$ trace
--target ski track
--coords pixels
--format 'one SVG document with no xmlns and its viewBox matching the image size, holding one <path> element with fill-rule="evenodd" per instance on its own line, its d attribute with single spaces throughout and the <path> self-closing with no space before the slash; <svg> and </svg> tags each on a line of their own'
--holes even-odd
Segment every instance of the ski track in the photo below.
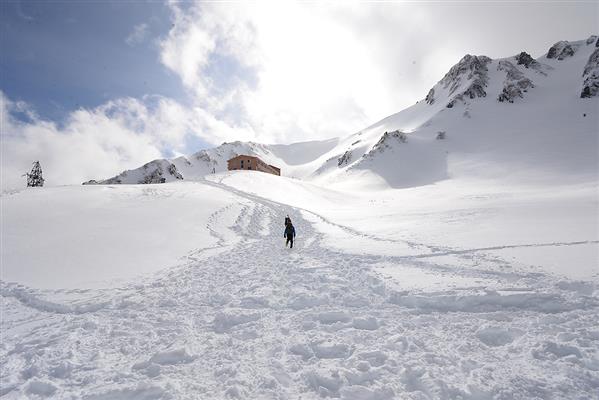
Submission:
<svg viewBox="0 0 599 400">
<path fill-rule="evenodd" d="M 512 245 L 466 250 L 443 248 L 367 235 L 317 216 L 323 222 L 363 239 L 405 244 L 424 251 L 416 256 L 396 257 L 371 254 L 350 254 L 322 246 L 325 238 L 301 214 L 309 211 L 290 207 L 213 182 L 204 182 L 240 197 L 235 223 L 228 231 L 222 226 L 224 215 L 235 210 L 228 206 L 210 216 L 207 227 L 218 244 L 190 253 L 178 267 L 126 287 L 109 290 L 40 291 L 2 281 L 2 356 L 0 396 L 7 399 L 28 398 L 95 399 L 208 399 L 231 398 L 266 399 L 307 399 L 327 397 L 349 399 L 430 399 L 595 398 L 599 392 L 599 340 L 597 287 L 591 283 L 563 281 L 546 274 L 471 268 L 458 269 L 429 260 L 437 256 L 450 255 L 483 263 L 506 263 L 483 252 L 517 246 Z M 482 287 L 438 292 L 404 291 L 388 287 L 372 268 L 383 263 L 399 268 L 408 261 L 410 266 L 432 271 L 444 271 L 500 281 L 501 292 Z M 299 233 L 294 250 L 284 248 L 282 220 L 289 213 Z M 580 243 L 529 244 L 524 246 L 575 245 Z M 48 298 L 71 296 L 76 300 L 55 301 Z M 145 195 L 154 196 L 159 194 L 148 190 Z"/>
</svg>

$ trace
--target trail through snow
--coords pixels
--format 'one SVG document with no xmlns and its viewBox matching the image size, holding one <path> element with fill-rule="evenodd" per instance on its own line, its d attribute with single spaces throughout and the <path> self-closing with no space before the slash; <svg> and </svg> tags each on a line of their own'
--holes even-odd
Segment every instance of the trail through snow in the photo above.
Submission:
<svg viewBox="0 0 599 400">
<path fill-rule="evenodd" d="M 364 246 L 351 254 L 325 246 L 325 233 L 315 227 L 315 218 L 326 225 L 330 222 L 314 213 L 267 200 L 214 182 L 204 183 L 239 197 L 239 215 L 231 228 L 219 218 L 229 210 L 214 211 L 207 226 L 217 245 L 190 253 L 184 263 L 150 278 L 116 289 L 37 290 L 2 281 L 1 393 L 2 398 L 167 399 L 267 398 L 434 399 L 591 398 L 599 393 L 599 340 L 597 288 L 594 283 L 567 281 L 546 274 L 466 267 L 458 270 L 444 266 L 443 257 L 458 257 L 465 265 L 476 259 L 494 263 L 508 263 L 485 251 L 495 248 L 461 250 L 383 239 L 335 224 L 341 235 L 356 236 Z M 398 257 L 370 253 L 368 242 L 382 240 L 411 250 L 409 255 Z M 284 247 L 282 221 L 289 213 L 299 234 L 293 251 Z M 401 276 L 434 275 L 438 281 L 454 281 L 458 285 L 402 285 Z M 395 273 L 392 284 L 384 277 Z M 559 247 L 577 243 L 553 243 Z"/>
</svg>

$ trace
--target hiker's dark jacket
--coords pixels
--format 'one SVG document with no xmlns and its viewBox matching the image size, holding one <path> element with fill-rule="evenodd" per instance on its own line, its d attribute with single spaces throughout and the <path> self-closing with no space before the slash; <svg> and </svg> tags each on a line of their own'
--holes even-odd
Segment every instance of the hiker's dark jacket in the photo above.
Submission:
<svg viewBox="0 0 599 400">
<path fill-rule="evenodd" d="M 293 225 L 289 224 L 286 228 L 284 233 L 284 237 L 291 239 L 295 237 L 295 229 Z"/>
</svg>

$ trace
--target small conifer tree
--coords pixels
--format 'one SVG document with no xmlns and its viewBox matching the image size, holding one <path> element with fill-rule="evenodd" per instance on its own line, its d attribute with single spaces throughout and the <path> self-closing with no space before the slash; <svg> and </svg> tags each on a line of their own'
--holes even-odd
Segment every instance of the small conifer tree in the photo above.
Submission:
<svg viewBox="0 0 599 400">
<path fill-rule="evenodd" d="M 32 168 L 31 172 L 26 174 L 27 178 L 27 186 L 30 187 L 42 187 L 44 183 L 44 179 L 42 175 L 42 170 L 39 161 L 35 161 Z"/>
</svg>

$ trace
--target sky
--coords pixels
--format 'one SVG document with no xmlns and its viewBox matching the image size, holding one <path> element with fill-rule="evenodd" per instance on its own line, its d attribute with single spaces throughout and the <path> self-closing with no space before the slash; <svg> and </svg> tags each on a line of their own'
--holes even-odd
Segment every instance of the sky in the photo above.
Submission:
<svg viewBox="0 0 599 400">
<path fill-rule="evenodd" d="M 0 2 L 0 122 L 2 189 L 25 184 L 20 175 L 29 170 L 32 162 L 40 159 L 49 185 L 76 184 L 85 180 L 107 178 L 127 168 L 135 168 L 153 159 L 187 154 L 228 141 L 249 140 L 264 143 L 287 143 L 347 136 L 422 99 L 430 89 L 465 53 L 503 58 L 527 50 L 534 58 L 542 55 L 558 40 L 580 40 L 597 33 L 599 22 L 599 2 L 515 2 L 352 2 L 348 3 L 280 2 L 46 1 L 5 1 Z"/>
</svg>

